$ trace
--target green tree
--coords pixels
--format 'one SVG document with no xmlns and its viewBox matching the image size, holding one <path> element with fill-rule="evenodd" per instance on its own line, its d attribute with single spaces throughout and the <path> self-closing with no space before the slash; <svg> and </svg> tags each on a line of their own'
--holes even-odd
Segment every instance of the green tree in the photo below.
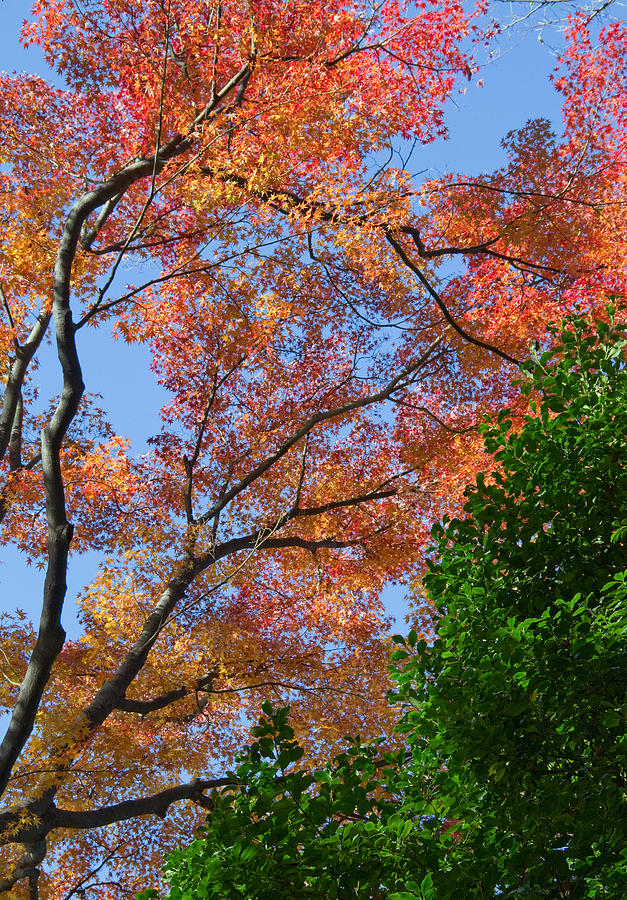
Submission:
<svg viewBox="0 0 627 900">
<path fill-rule="evenodd" d="M 437 638 L 430 646 L 411 633 L 393 654 L 394 701 L 403 709 L 399 727 L 406 749 L 388 754 L 377 744 L 348 743 L 346 752 L 317 772 L 301 768 L 302 749 L 294 740 L 286 709 L 274 711 L 269 704 L 228 786 L 214 793 L 207 826 L 191 845 L 170 855 L 166 868 L 171 900 L 198 898 L 385 897 L 395 900 L 473 897 L 621 897 L 625 895 L 625 733 L 627 554 L 627 379 L 624 326 L 570 318 L 552 348 L 526 365 L 521 389 L 537 398 L 521 428 L 513 428 L 507 410 L 484 426 L 485 446 L 499 467 L 467 489 L 466 518 L 449 521 L 434 529 L 435 553 L 423 585 L 440 612 Z"/>
</svg>

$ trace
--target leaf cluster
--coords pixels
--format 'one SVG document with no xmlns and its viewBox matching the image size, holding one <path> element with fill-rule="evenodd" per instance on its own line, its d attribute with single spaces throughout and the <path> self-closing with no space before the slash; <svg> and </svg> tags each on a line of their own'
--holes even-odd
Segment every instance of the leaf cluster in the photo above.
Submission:
<svg viewBox="0 0 627 900">
<path fill-rule="evenodd" d="M 392 899 L 439 897 L 620 897 L 625 889 L 625 733 L 627 553 L 627 374 L 624 329 L 609 313 L 610 322 L 591 323 L 580 317 L 569 318 L 553 347 L 527 363 L 521 389 L 533 398 L 531 413 L 516 432 L 506 411 L 483 427 L 485 446 L 499 466 L 467 489 L 465 515 L 434 528 L 435 557 L 424 583 L 441 616 L 436 640 L 429 646 L 412 632 L 391 656 L 395 687 L 390 699 L 404 711 L 398 727 L 407 750 L 387 754 L 376 744 L 349 743 L 345 752 L 317 772 L 302 768 L 302 752 L 288 723 L 288 709 L 276 711 L 268 704 L 235 773 L 238 785 L 215 792 L 208 824 L 190 846 L 171 854 L 166 871 L 171 900 L 217 897 L 386 897 Z"/>
</svg>

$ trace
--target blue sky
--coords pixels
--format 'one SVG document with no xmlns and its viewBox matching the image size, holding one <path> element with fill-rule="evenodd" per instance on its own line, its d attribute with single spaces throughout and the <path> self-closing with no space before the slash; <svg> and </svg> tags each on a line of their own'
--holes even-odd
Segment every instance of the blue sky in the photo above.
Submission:
<svg viewBox="0 0 627 900">
<path fill-rule="evenodd" d="M 545 117 L 554 122 L 558 132 L 560 127 L 560 103 L 548 79 L 556 64 L 554 49 L 560 45 L 559 33 L 545 32 L 541 42 L 536 31 L 524 31 L 514 36 L 503 36 L 497 44 L 497 57 L 483 66 L 478 76 L 484 82 L 481 87 L 469 82 L 464 95 L 457 95 L 449 105 L 447 117 L 450 138 L 416 150 L 409 165 L 411 170 L 436 175 L 450 170 L 474 174 L 495 169 L 506 161 L 499 141 L 508 132 L 523 125 L 530 118 Z M 129 348 L 87 328 L 80 336 L 79 349 L 88 393 L 101 393 L 112 424 L 117 432 L 129 436 L 137 453 L 145 450 L 147 437 L 159 427 L 158 413 L 164 396 L 149 371 L 147 354 L 137 347 Z M 26 71 L 46 76 L 49 72 L 37 47 L 24 51 L 19 44 L 19 32 L 26 7 L 22 0 L 4 0 L 0 6 L 0 70 Z M 1 550 L 0 588 L 4 609 L 21 608 L 37 619 L 42 587 L 41 573 L 27 568 L 10 547 Z M 75 600 L 77 592 L 95 571 L 96 559 L 86 557 L 71 560 L 64 624 L 70 634 L 77 634 Z M 52 397 L 60 386 L 58 368 L 54 366 L 51 347 L 47 355 L 52 365 L 42 364 L 43 393 Z M 403 590 L 391 588 L 386 593 L 386 600 L 392 613 L 402 622 L 404 607 Z M 503 4 L 494 4 L 495 9 L 502 13 Z"/>
</svg>

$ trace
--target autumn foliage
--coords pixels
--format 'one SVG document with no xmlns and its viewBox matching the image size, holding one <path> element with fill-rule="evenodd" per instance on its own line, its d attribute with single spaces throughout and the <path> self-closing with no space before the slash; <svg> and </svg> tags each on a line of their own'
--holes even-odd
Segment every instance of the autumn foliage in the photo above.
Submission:
<svg viewBox="0 0 627 900">
<path fill-rule="evenodd" d="M 312 756 L 347 733 L 371 735 L 387 728 L 383 585 L 415 577 L 433 518 L 455 507 L 471 474 L 487 465 L 475 428 L 485 411 L 523 403 L 509 387 L 517 363 L 546 321 L 577 307 L 602 311 L 608 294 L 624 295 L 626 28 L 613 24 L 593 44 L 583 17 L 573 19 L 555 83 L 564 100 L 563 137 L 539 120 L 506 137 L 509 163 L 491 176 L 456 175 L 417 184 L 392 152 L 401 139 L 423 145 L 444 133 L 443 104 L 474 75 L 473 52 L 491 38 L 484 13 L 453 2 L 210 0 L 37 0 L 23 32 L 25 43 L 40 43 L 56 78 L 0 74 L 0 346 L 5 370 L 0 421 L 2 541 L 42 568 L 42 617 L 38 630 L 22 615 L 5 615 L 0 626 L 3 679 L 0 697 L 12 717 L 1 749 L 0 892 L 17 897 L 126 896 L 159 872 L 164 850 L 203 817 L 207 796 L 263 699 L 289 700 L 301 738 Z M 126 436 L 115 434 L 81 372 L 81 340 L 86 328 L 150 349 L 154 373 L 169 395 L 147 455 L 134 455 Z M 78 599 L 84 635 L 67 641 L 60 623 L 72 553 L 99 554 L 98 574 Z M 59 391 L 51 408 L 38 400 L 38 356 L 51 338 L 57 344 Z M 418 607 L 415 618 L 427 629 L 430 611 Z"/>
</svg>

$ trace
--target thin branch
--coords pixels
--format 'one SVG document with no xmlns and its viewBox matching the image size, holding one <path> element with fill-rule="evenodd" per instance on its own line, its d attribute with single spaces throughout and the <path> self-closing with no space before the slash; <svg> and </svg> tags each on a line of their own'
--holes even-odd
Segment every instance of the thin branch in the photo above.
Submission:
<svg viewBox="0 0 627 900">
<path fill-rule="evenodd" d="M 297 510 L 300 506 L 300 502 L 302 490 L 306 473 L 306 458 L 309 440 L 309 434 L 306 434 L 301 455 L 301 461 L 295 498 L 293 506 Z"/>
<path fill-rule="evenodd" d="M 386 399 L 414 374 L 426 365 L 433 351 L 444 340 L 442 335 L 429 345 L 425 352 L 394 377 L 384 388 L 379 391 L 351 401 L 326 411 L 315 413 L 271 454 L 236 484 L 199 519 L 200 525 L 208 522 L 239 494 L 266 472 L 297 443 L 321 423 L 341 416 L 367 406 L 376 404 Z"/>
<path fill-rule="evenodd" d="M 98 866 L 90 871 L 65 894 L 62 900 L 69 900 L 85 885 L 88 880 L 100 872 L 115 856 L 115 855 L 122 845 L 123 844 L 118 844 L 114 849 L 109 852 Z"/>
<path fill-rule="evenodd" d="M 43 306 L 36 318 L 35 322 L 25 343 L 16 348 L 15 358 L 10 365 L 6 381 L 0 416 L 0 459 L 3 458 L 8 448 L 16 410 L 25 376 L 29 365 L 39 347 L 48 328 L 51 317 L 51 311 Z"/>
<path fill-rule="evenodd" d="M 215 100 L 216 78 L 219 49 L 220 33 L 222 10 L 222 6 L 221 2 L 218 2 L 217 6 L 215 30 L 214 45 L 214 49 L 212 63 L 210 100 Z"/>
<path fill-rule="evenodd" d="M 399 242 L 392 236 L 391 232 L 387 230 L 386 235 L 387 240 L 407 267 L 414 273 L 441 310 L 446 320 L 463 339 L 474 345 L 486 350 L 519 367 L 521 362 L 506 352 L 497 347 L 471 335 L 454 319 L 444 302 L 421 271 L 408 256 Z"/>
<path fill-rule="evenodd" d="M 234 694 L 269 687 L 280 687 L 306 693 L 317 694 L 322 690 L 349 696 L 363 696 L 358 692 L 345 690 L 327 685 L 310 688 L 301 684 L 295 684 L 278 680 L 271 680 L 225 688 L 214 688 L 210 685 L 219 677 L 217 671 L 195 680 L 191 686 L 183 685 L 176 689 L 156 696 L 147 700 L 123 699 L 118 705 L 117 709 L 124 712 L 136 713 L 142 716 L 165 708 L 175 702 L 193 694 L 204 694 L 211 695 Z M 173 721 L 190 721 L 197 717 L 197 711 L 190 716 L 173 719 Z"/>
<path fill-rule="evenodd" d="M 517 197 L 519 199 L 534 201 L 548 201 L 563 202 L 591 208 L 598 212 L 599 206 L 617 205 L 620 201 L 597 203 L 593 201 L 568 197 L 566 192 L 568 188 L 557 194 L 549 194 L 539 191 L 528 191 L 518 190 L 477 182 L 460 181 L 447 183 L 446 188 L 456 188 L 463 187 L 475 189 Z M 438 189 L 427 193 L 442 193 L 442 189 Z M 539 209 L 545 209 L 542 205 Z"/>
<path fill-rule="evenodd" d="M 254 190 L 244 177 L 232 172 L 225 172 L 211 167 L 199 166 L 199 171 L 210 176 L 236 185 L 285 215 L 295 212 L 302 212 L 328 224 L 364 226 L 370 223 L 370 217 L 365 213 L 353 214 L 345 213 L 319 201 L 304 200 L 292 191 L 285 189 Z M 427 259 L 458 255 L 463 256 L 486 255 L 507 263 L 523 272 L 563 274 L 561 270 L 543 263 L 538 263 L 493 249 L 500 239 L 498 235 L 476 244 L 464 247 L 450 246 L 433 249 L 428 249 L 423 243 L 418 229 L 410 225 L 392 226 L 389 222 L 380 221 L 373 226 L 383 231 L 388 241 L 391 233 L 395 230 L 411 236 L 421 257 Z"/>
<path fill-rule="evenodd" d="M 479 428 L 479 423 L 463 428 L 457 428 L 445 422 L 429 409 L 422 405 L 417 405 L 401 399 L 391 398 L 392 402 L 398 405 L 423 412 L 436 422 L 440 426 L 449 432 L 456 434 L 466 434 Z"/>
<path fill-rule="evenodd" d="M 358 40 L 349 48 L 333 59 L 326 62 L 325 65 L 328 69 L 336 66 L 341 62 L 355 53 L 359 52 L 361 43 L 369 32 L 377 14 L 385 3 L 381 2 L 374 6 L 370 15 L 366 22 L 362 33 Z"/>
<path fill-rule="evenodd" d="M 90 251 L 94 241 L 115 208 L 124 195 L 123 192 L 111 198 L 104 204 L 91 229 L 86 229 L 86 222 L 81 231 L 81 246 L 83 250 Z"/>
<path fill-rule="evenodd" d="M 16 347 L 20 346 L 17 342 L 17 333 L 15 324 L 8 301 L 7 301 L 3 286 L 0 283 L 0 298 L 8 319 L 10 327 L 14 334 L 14 338 L 16 343 Z"/>
<path fill-rule="evenodd" d="M 161 74 L 158 116 L 155 149 L 153 155 L 150 185 L 148 195 L 131 229 L 112 266 L 108 277 L 103 286 L 99 291 L 97 299 L 93 309 L 97 311 L 114 279 L 118 269 L 131 243 L 138 232 L 155 196 L 157 175 L 160 170 L 158 163 L 161 146 L 164 111 L 165 86 L 167 71 L 170 21 L 169 23 L 169 11 L 166 16 L 163 69 Z"/>
<path fill-rule="evenodd" d="M 230 377 L 242 364 L 246 358 L 245 354 L 239 358 L 225 373 L 219 380 L 216 373 L 214 381 L 201 422 L 191 458 L 183 454 L 183 461 L 186 474 L 186 480 L 183 490 L 185 508 L 188 524 L 196 524 L 193 512 L 192 492 L 193 488 L 193 476 L 194 468 L 199 458 L 209 416 L 218 391 L 222 388 Z"/>
</svg>

